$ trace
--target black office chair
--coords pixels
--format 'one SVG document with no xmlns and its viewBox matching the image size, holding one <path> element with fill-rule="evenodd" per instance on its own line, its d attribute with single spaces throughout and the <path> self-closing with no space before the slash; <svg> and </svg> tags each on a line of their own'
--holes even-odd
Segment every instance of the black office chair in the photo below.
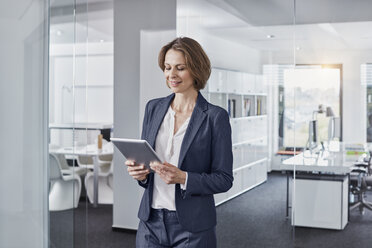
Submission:
<svg viewBox="0 0 372 248">
<path fill-rule="evenodd" d="M 372 152 L 371 150 L 370 152 L 368 160 L 363 163 L 354 164 L 355 168 L 351 171 L 350 178 L 350 189 L 351 193 L 357 197 L 357 200 L 350 204 L 350 211 L 358 207 L 359 207 L 360 213 L 364 215 L 364 209 L 366 208 L 372 211 L 372 202 L 368 202 L 366 199 L 367 191 L 372 188 L 372 170 L 371 166 Z"/>
</svg>

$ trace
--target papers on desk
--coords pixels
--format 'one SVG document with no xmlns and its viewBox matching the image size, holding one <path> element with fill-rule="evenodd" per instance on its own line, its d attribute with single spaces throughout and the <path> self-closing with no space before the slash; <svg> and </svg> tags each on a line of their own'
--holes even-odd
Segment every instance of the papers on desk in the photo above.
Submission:
<svg viewBox="0 0 372 248">
<path fill-rule="evenodd" d="M 344 150 L 346 155 L 361 155 L 366 154 L 367 150 L 367 144 L 353 143 L 345 143 L 344 146 Z"/>
</svg>

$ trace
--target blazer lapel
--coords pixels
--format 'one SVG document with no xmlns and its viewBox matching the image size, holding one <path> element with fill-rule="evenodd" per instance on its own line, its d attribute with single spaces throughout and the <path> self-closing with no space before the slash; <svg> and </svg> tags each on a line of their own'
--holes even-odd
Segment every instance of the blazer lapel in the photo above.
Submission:
<svg viewBox="0 0 372 248">
<path fill-rule="evenodd" d="M 178 166 L 181 169 L 182 164 L 186 154 L 197 132 L 205 119 L 207 115 L 203 112 L 206 111 L 208 107 L 208 103 L 207 102 L 200 92 L 198 94 L 197 101 L 195 106 L 191 117 L 182 143 L 181 148 Z"/>
<path fill-rule="evenodd" d="M 151 123 L 148 140 L 147 140 L 150 145 L 151 145 L 154 150 L 155 148 L 155 143 L 158 132 L 165 115 L 175 94 L 174 93 L 170 95 L 169 95 L 159 102 L 158 106 L 155 107 L 155 110 L 153 114 L 153 118 Z"/>
</svg>

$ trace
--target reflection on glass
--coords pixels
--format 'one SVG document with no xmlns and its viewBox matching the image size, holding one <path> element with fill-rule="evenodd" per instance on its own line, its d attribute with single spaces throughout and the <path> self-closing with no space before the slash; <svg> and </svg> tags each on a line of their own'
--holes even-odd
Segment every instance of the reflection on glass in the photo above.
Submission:
<svg viewBox="0 0 372 248">
<path fill-rule="evenodd" d="M 366 138 L 368 123 L 368 90 L 364 84 L 361 88 L 361 82 L 366 81 L 364 66 L 371 62 L 371 49 L 370 34 L 371 16 L 365 13 L 365 8 L 372 8 L 372 2 L 356 1 L 352 3 L 329 1 L 324 1 L 311 5 L 302 1 L 296 1 L 296 22 L 295 55 L 296 69 L 310 70 L 300 66 L 319 65 L 312 73 L 292 81 L 289 94 L 293 102 L 287 104 L 295 117 L 293 124 L 290 128 L 295 131 L 292 138 L 296 146 L 302 146 L 306 138 L 305 124 L 301 125 L 301 121 L 305 122 L 305 110 L 308 116 L 306 120 L 318 119 L 320 140 L 327 141 L 327 133 L 330 129 L 330 136 L 336 136 L 329 125 L 334 125 L 334 131 L 338 130 L 342 148 L 334 152 L 333 141 L 327 146 L 312 155 L 317 156 L 325 156 L 329 154 L 327 159 L 330 163 L 323 165 L 318 161 L 310 168 L 304 168 L 300 165 L 296 166 L 296 177 L 294 181 L 294 195 L 292 199 L 293 215 L 292 223 L 296 226 L 295 232 L 296 244 L 314 246 L 321 240 L 321 244 L 327 244 L 332 247 L 343 246 L 351 240 L 358 240 L 358 246 L 369 246 L 372 240 L 360 234 L 372 216 L 372 212 L 366 210 L 364 215 L 356 208 L 349 207 L 357 198 L 367 201 L 371 195 L 366 191 L 359 194 L 355 188 L 358 184 L 358 178 L 363 181 L 365 176 L 352 169 L 354 164 L 360 164 L 366 151 Z M 333 107 L 334 117 L 326 117 L 326 113 L 320 113 L 317 107 L 320 105 Z M 323 70 L 327 71 L 323 81 L 319 76 Z M 337 155 L 344 159 L 338 161 L 333 159 Z M 334 169 L 343 167 L 343 171 Z M 335 233 L 332 229 L 341 230 Z M 316 14 L 308 15 L 309 11 Z"/>
<path fill-rule="evenodd" d="M 55 179 L 51 178 L 51 193 L 49 199 L 52 205 L 50 216 L 51 229 L 50 234 L 52 247 L 90 247 L 88 223 L 89 219 L 89 209 L 100 208 L 100 204 L 112 204 L 113 200 L 112 181 L 112 158 L 113 148 L 109 141 L 112 130 L 113 114 L 113 1 L 93 1 L 80 0 L 78 1 L 53 1 L 51 8 L 50 43 L 50 86 L 49 122 L 50 138 L 50 158 L 60 169 L 61 177 Z"/>
<path fill-rule="evenodd" d="M 328 141 L 328 129 L 329 117 L 326 116 L 325 106 L 330 107 L 334 110 L 334 113 L 340 113 L 340 69 L 324 69 L 319 66 L 296 66 L 296 69 L 284 70 L 284 98 L 286 99 L 284 107 L 285 111 L 284 116 L 284 146 L 293 147 L 306 147 L 309 139 L 309 123 L 313 120 L 317 120 L 318 132 L 319 141 Z M 323 106 L 319 111 L 319 105 Z"/>
</svg>

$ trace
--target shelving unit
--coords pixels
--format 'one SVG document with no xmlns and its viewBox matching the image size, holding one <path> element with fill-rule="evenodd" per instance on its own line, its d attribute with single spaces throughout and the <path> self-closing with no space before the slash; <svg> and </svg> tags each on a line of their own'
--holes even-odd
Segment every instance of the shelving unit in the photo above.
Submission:
<svg viewBox="0 0 372 248">
<path fill-rule="evenodd" d="M 233 157 L 234 157 L 233 164 L 234 182 L 233 186 L 228 192 L 215 195 L 216 206 L 244 192 L 253 188 L 267 180 L 268 146 L 268 131 L 267 102 L 267 88 L 262 75 L 253 74 L 216 68 L 213 67 L 211 76 L 205 89 L 201 91 L 208 101 L 227 110 L 230 116 L 230 122 L 232 129 Z"/>
</svg>

